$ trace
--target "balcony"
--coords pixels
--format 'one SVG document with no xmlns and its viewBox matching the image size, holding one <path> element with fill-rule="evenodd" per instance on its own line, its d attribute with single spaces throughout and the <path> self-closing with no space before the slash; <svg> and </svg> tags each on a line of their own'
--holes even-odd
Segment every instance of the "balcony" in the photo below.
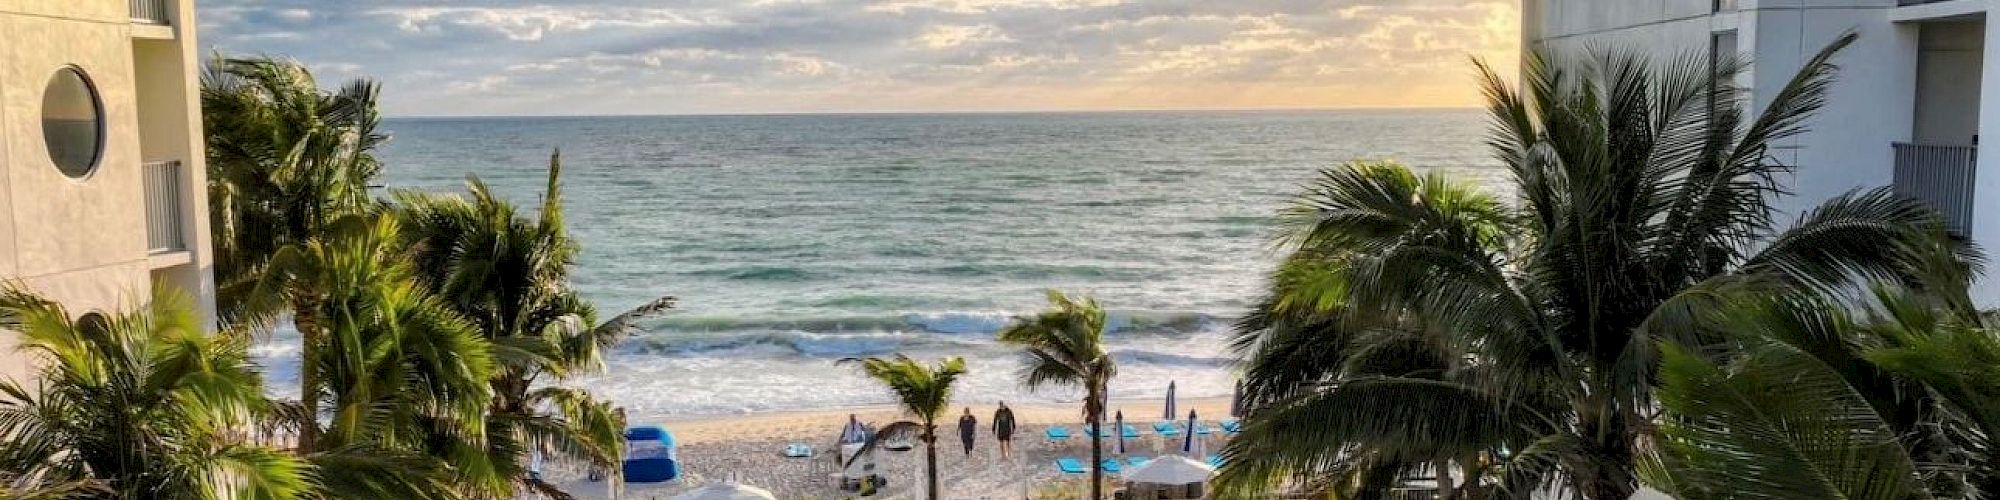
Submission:
<svg viewBox="0 0 2000 500">
<path fill-rule="evenodd" d="M 158 161 L 145 163 L 142 168 L 143 172 L 145 217 L 149 252 L 156 255 L 188 251 L 184 219 L 187 213 L 183 202 L 186 186 L 182 163 L 178 161 Z"/>
<path fill-rule="evenodd" d="M 135 24 L 140 24 L 166 26 L 171 24 L 173 8 L 173 0 L 128 0 L 131 20 Z"/>
<path fill-rule="evenodd" d="M 1948 146 L 1893 143 L 1895 161 L 1893 177 L 1893 189 L 1897 194 L 1922 201 L 1936 208 L 1943 216 L 1949 230 L 1960 236 L 1969 236 L 1973 214 L 1972 210 L 1977 153 L 1977 146 Z"/>
</svg>

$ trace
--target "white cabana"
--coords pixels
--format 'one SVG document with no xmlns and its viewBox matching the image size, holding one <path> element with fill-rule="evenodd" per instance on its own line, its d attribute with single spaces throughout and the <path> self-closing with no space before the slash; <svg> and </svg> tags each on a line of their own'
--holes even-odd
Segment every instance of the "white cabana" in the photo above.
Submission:
<svg viewBox="0 0 2000 500">
<path fill-rule="evenodd" d="M 731 483 L 724 483 L 705 486 L 673 497 L 674 500 L 776 500 L 775 496 L 766 490 L 747 485 Z"/>
<path fill-rule="evenodd" d="M 1158 499 L 1201 499 L 1207 482 L 1214 474 L 1214 468 L 1203 462 L 1185 457 L 1169 455 L 1155 459 L 1142 466 L 1130 470 L 1121 476 L 1127 485 L 1128 498 L 1149 500 Z"/>
</svg>

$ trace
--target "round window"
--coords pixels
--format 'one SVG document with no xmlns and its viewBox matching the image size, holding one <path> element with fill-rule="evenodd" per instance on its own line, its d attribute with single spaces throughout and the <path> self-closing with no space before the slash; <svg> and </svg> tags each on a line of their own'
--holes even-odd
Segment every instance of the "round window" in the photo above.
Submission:
<svg viewBox="0 0 2000 500">
<path fill-rule="evenodd" d="M 59 170 L 69 177 L 80 178 L 89 174 L 96 166 L 103 146 L 104 132 L 102 111 L 96 92 L 85 75 L 74 66 L 61 69 L 49 80 L 43 96 L 42 109 L 42 126 L 44 138 L 52 161 Z"/>
</svg>

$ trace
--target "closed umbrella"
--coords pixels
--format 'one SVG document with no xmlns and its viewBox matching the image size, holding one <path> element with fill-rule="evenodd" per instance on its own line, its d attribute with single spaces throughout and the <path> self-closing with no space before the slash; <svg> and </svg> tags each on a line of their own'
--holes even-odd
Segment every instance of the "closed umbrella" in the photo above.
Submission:
<svg viewBox="0 0 2000 500">
<path fill-rule="evenodd" d="M 1118 410 L 1115 415 L 1115 425 L 1113 431 L 1118 436 L 1117 443 L 1117 454 L 1126 454 L 1126 443 L 1125 434 L 1123 430 L 1125 426 L 1122 410 Z"/>
<path fill-rule="evenodd" d="M 1231 399 L 1231 404 L 1229 412 L 1229 416 L 1234 417 L 1241 417 L 1243 410 L 1243 383 L 1239 380 L 1234 384 L 1234 388 Z"/>
<path fill-rule="evenodd" d="M 1176 383 L 1171 380 L 1166 393 L 1162 421 L 1171 421 L 1175 419 L 1177 415 L 1176 408 Z"/>
<path fill-rule="evenodd" d="M 1181 451 L 1186 455 L 1192 457 L 1196 452 L 1196 443 L 1199 441 L 1195 439 L 1196 432 L 1188 432 L 1184 437 L 1184 443 Z M 1196 411 L 1190 409 L 1188 420 L 1188 428 L 1193 429 L 1196 424 Z"/>
</svg>

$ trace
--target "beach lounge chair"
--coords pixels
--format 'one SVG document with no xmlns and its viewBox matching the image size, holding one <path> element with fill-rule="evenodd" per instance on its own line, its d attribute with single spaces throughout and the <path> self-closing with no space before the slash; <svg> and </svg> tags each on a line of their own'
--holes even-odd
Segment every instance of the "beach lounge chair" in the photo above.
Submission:
<svg viewBox="0 0 2000 500">
<path fill-rule="evenodd" d="M 1121 472 L 1122 468 L 1120 463 L 1117 459 L 1108 458 L 1101 463 L 1101 467 L 1104 472 L 1113 474 Z"/>
<path fill-rule="evenodd" d="M 1140 467 L 1151 461 L 1150 457 L 1139 455 L 1130 455 L 1125 458 L 1128 465 L 1136 468 Z"/>
<path fill-rule="evenodd" d="M 1211 454 L 1206 457 L 1206 462 L 1212 467 L 1219 468 L 1223 466 L 1224 460 L 1217 454 Z"/>
<path fill-rule="evenodd" d="M 1212 434 L 1215 429 L 1208 425 L 1203 423 L 1197 422 L 1194 427 L 1193 433 L 1198 436 L 1206 436 Z"/>
<path fill-rule="evenodd" d="M 1072 435 L 1070 430 L 1062 426 L 1051 426 L 1045 430 L 1045 437 L 1051 443 L 1057 443 L 1066 442 Z"/>
<path fill-rule="evenodd" d="M 1088 470 L 1080 460 L 1072 457 L 1061 457 L 1056 460 L 1057 468 L 1064 474 L 1085 474 L 1089 472 Z"/>
<path fill-rule="evenodd" d="M 787 445 L 783 453 L 785 457 L 794 458 L 809 458 L 813 456 L 813 449 L 809 445 L 802 443 L 793 443 Z"/>
<path fill-rule="evenodd" d="M 1122 433 L 1125 438 L 1130 439 L 1135 439 L 1141 437 L 1141 435 L 1137 428 L 1128 424 L 1122 427 Z M 1085 424 L 1084 429 L 1085 434 L 1093 437 L 1097 436 L 1095 428 Z"/>
<path fill-rule="evenodd" d="M 1236 420 L 1235 419 L 1222 421 L 1220 424 L 1221 429 L 1226 433 L 1235 434 L 1241 432 L 1241 424 L 1240 420 Z"/>
<path fill-rule="evenodd" d="M 1174 437 L 1179 435 L 1181 429 L 1177 422 L 1161 421 L 1153 424 L 1153 428 L 1156 434 L 1163 437 Z"/>
</svg>

